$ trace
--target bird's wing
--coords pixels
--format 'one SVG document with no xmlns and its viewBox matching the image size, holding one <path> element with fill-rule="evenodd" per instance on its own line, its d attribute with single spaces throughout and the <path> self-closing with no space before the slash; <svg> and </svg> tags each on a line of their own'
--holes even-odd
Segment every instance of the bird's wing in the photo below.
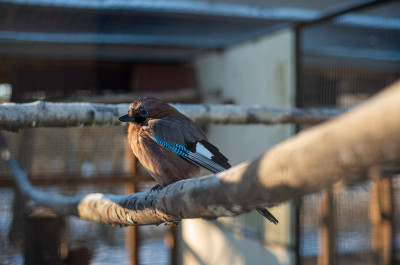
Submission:
<svg viewBox="0 0 400 265">
<path fill-rule="evenodd" d="M 187 160 L 214 173 L 217 173 L 225 170 L 231 167 L 226 157 L 220 153 L 218 148 L 208 142 L 204 133 L 194 122 L 184 116 L 182 119 L 163 119 L 150 121 L 148 126 L 147 131 L 155 141 L 166 148 L 170 149 L 178 155 Z M 256 210 L 270 221 L 277 225 L 278 221 L 267 209 L 260 208 Z"/>
<path fill-rule="evenodd" d="M 171 150 L 183 158 L 214 173 L 223 171 L 231 167 L 226 157 L 220 153 L 218 148 L 208 142 L 204 133 L 194 122 L 187 118 L 183 118 L 179 119 L 163 119 L 150 121 L 147 130 L 155 141 L 161 145 Z"/>
</svg>

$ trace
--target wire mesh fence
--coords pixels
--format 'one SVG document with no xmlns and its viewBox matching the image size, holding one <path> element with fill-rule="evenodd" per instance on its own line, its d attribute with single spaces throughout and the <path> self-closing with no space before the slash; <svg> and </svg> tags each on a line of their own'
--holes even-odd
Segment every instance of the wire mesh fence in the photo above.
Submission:
<svg viewBox="0 0 400 265">
<path fill-rule="evenodd" d="M 297 107 L 305 108 L 320 107 L 351 107 L 363 101 L 400 77 L 400 66 L 398 52 L 400 48 L 400 34 L 397 20 L 400 9 L 400 2 L 392 1 L 312 24 L 308 24 L 299 28 Z M 125 128 L 117 127 L 100 127 L 93 128 L 33 129 L 17 134 L 7 133 L 11 148 L 22 168 L 26 170 L 34 183 L 38 183 L 40 188 L 50 192 L 74 196 L 95 192 L 102 192 L 120 194 L 125 192 L 126 178 L 130 176 L 125 169 Z M 335 234 L 335 261 L 339 264 L 379 264 L 382 258 L 380 253 L 374 248 L 374 229 L 371 219 L 374 211 L 371 207 L 371 195 L 373 188 L 373 181 L 343 188 L 333 194 Z M 128 263 L 127 251 L 125 243 L 125 229 L 89 222 L 72 217 L 61 220 L 60 255 L 66 260 L 73 249 L 86 251 L 90 258 L 92 264 Z M 11 173 L 4 162 L 0 162 L 0 264 L 23 264 L 24 254 L 26 218 L 31 209 L 32 203 L 23 201 L 20 195 L 14 192 Z M 320 228 L 323 221 L 320 216 L 322 194 L 312 194 L 302 198 L 300 217 L 300 241 L 299 252 L 301 264 L 316 264 L 321 250 Z M 170 252 L 163 238 L 167 230 L 164 226 L 156 227 L 142 227 L 140 232 L 145 240 L 141 240 L 139 255 L 140 264 L 168 264 Z M 394 260 L 400 262 L 400 176 L 392 177 Z M 370 15 L 388 18 L 390 22 L 369 23 Z M 113 252 L 112 261 L 107 253 Z M 124 78 L 126 84 L 130 78 Z"/>
<path fill-rule="evenodd" d="M 400 58 L 398 54 L 400 46 L 400 28 L 390 23 L 371 24 L 371 16 L 384 17 L 390 21 L 397 21 L 398 17 L 393 10 L 399 10 L 400 3 L 395 1 L 382 3 L 315 23 L 307 24 L 298 28 L 297 106 L 303 108 L 314 108 L 318 107 L 333 108 L 343 107 L 347 108 L 356 106 L 382 89 L 400 78 Z M 372 216 L 376 215 L 376 208 L 371 207 L 372 181 L 340 189 L 334 192 L 333 201 L 334 218 L 333 223 L 334 246 L 335 252 L 332 259 L 334 264 L 383 264 L 383 254 L 374 245 L 374 228 Z M 322 264 L 318 258 L 323 250 L 321 229 L 324 221 L 321 217 L 321 202 L 322 193 L 303 197 L 300 210 L 299 239 L 299 250 L 300 264 Z M 393 260 L 398 262 L 400 249 L 399 238 L 399 176 L 394 176 L 392 180 L 393 204 Z M 389 176 L 396 173 L 392 171 Z"/>
<path fill-rule="evenodd" d="M 126 193 L 127 188 L 135 179 L 133 173 L 127 172 L 125 159 L 127 155 L 125 148 L 126 128 L 120 127 L 89 127 L 87 128 L 39 128 L 18 133 L 5 133 L 10 145 L 11 150 L 23 169 L 28 173 L 32 182 L 42 190 L 54 194 L 61 194 L 71 196 L 78 196 L 96 192 L 105 193 L 122 194 Z M 0 165 L 0 202 L 0 264 L 10 264 L 14 265 L 23 264 L 27 256 L 27 245 L 31 246 L 34 252 L 39 252 L 41 248 L 39 238 L 34 238 L 35 235 L 48 233 L 51 225 L 43 216 L 47 216 L 46 210 L 38 208 L 31 202 L 26 200 L 13 188 L 12 175 L 5 162 L 1 160 Z M 65 264 L 74 264 L 78 258 L 81 262 L 90 260 L 90 264 L 129 264 L 130 245 L 126 243 L 126 229 L 88 221 L 73 216 L 60 218 L 59 233 L 58 255 Z M 141 239 L 138 243 L 138 254 L 139 264 L 169 264 L 171 255 L 170 248 L 166 239 L 170 228 L 166 226 L 139 227 L 139 234 Z M 139 191 L 148 190 L 153 186 L 154 182 L 141 182 L 138 187 Z M 39 222 L 32 222 L 32 213 L 40 215 Z M 33 237 L 28 236 L 33 233 Z"/>
<path fill-rule="evenodd" d="M 334 221 L 335 225 L 335 259 L 337 264 L 382 264 L 382 258 L 379 252 L 374 246 L 374 240 L 373 225 L 371 222 L 371 217 L 374 213 L 371 205 L 372 181 L 359 184 L 342 189 L 334 193 L 335 215 Z M 318 257 L 321 253 L 321 236 L 320 232 L 322 220 L 320 216 L 322 192 L 305 196 L 302 200 L 300 219 L 300 250 L 301 264 L 314 264 L 318 263 Z M 398 175 L 392 177 L 393 205 L 394 203 L 393 214 L 394 218 L 393 223 L 393 237 L 394 241 L 393 248 L 393 258 L 394 262 L 399 262 L 400 240 L 399 218 L 400 192 L 400 176 Z"/>
<path fill-rule="evenodd" d="M 393 15 L 393 10 L 400 10 L 399 2 L 390 2 L 382 4 L 378 4 L 372 7 L 314 23 L 299 28 L 298 58 L 299 62 L 298 72 L 297 105 L 304 108 L 315 107 L 349 107 L 361 102 L 400 77 L 400 58 L 398 54 L 400 42 L 400 27 L 396 26 L 398 15 Z M 387 21 L 380 24 L 373 24 L 374 20 L 385 17 Z M 370 17 L 371 13 L 378 17 Z"/>
</svg>

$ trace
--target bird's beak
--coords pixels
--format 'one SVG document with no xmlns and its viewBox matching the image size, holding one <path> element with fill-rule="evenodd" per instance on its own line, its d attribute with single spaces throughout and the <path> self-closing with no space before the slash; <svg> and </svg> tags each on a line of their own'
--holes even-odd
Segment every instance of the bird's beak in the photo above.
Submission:
<svg viewBox="0 0 400 265">
<path fill-rule="evenodd" d="M 134 122 L 135 120 L 135 118 L 130 116 L 128 115 L 130 114 L 125 114 L 127 115 L 124 115 L 118 118 L 119 121 L 124 122 Z"/>
</svg>

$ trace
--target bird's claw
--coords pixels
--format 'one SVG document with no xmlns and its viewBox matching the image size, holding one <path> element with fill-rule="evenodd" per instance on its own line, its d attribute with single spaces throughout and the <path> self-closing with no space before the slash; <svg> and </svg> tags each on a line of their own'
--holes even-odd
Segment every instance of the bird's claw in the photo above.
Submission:
<svg viewBox="0 0 400 265">
<path fill-rule="evenodd" d="M 152 188 L 151 189 L 150 191 L 160 191 L 162 188 L 162 186 L 158 184 L 156 185 Z"/>
</svg>

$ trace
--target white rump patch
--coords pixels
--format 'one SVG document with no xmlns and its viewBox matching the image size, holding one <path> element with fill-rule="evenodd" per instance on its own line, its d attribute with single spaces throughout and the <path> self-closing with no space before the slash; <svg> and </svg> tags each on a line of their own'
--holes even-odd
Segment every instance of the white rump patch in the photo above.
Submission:
<svg viewBox="0 0 400 265">
<path fill-rule="evenodd" d="M 199 142 L 196 145 L 196 153 L 198 153 L 208 158 L 209 159 L 211 159 L 213 156 L 214 155 Z"/>
</svg>

